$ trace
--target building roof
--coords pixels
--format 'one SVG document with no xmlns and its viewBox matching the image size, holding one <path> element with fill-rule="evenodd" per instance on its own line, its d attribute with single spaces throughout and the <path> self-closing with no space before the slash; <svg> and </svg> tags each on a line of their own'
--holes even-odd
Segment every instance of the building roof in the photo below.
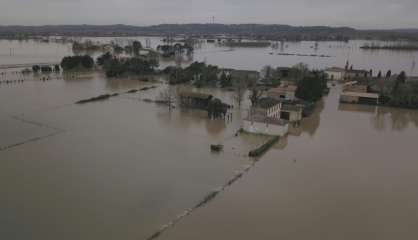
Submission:
<svg viewBox="0 0 418 240">
<path fill-rule="evenodd" d="M 185 91 L 186 92 L 181 92 L 179 93 L 180 97 L 185 97 L 201 99 L 208 99 L 213 97 L 213 96 L 209 94 L 193 92 Z"/>
<path fill-rule="evenodd" d="M 330 67 L 332 68 L 328 68 L 324 71 L 333 72 L 343 72 L 347 71 L 343 68 L 335 67 Z"/>
<path fill-rule="evenodd" d="M 268 109 L 273 107 L 281 103 L 280 102 L 280 101 L 273 98 L 266 97 L 264 98 L 259 99 L 255 107 L 258 108 Z"/>
<path fill-rule="evenodd" d="M 357 92 L 344 92 L 340 95 L 343 96 L 357 97 L 374 98 L 379 98 L 379 94 L 375 93 L 371 93 Z"/>
</svg>

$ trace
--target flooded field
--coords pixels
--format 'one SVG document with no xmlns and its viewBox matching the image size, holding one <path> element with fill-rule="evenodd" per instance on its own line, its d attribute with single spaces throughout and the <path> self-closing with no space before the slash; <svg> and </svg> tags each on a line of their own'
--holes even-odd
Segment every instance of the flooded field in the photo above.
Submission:
<svg viewBox="0 0 418 240">
<path fill-rule="evenodd" d="M 135 94 L 124 94 L 106 101 L 75 106 L 76 101 L 105 93 L 123 93 L 131 89 L 147 86 L 136 80 L 107 80 L 99 73 L 81 75 L 76 79 L 54 79 L 49 81 L 29 80 L 21 84 L 1 86 L 0 91 L 1 124 L 0 159 L 0 180 L 1 237 L 7 239 L 143 239 L 186 209 L 200 201 L 205 195 L 225 182 L 249 162 L 246 156 L 249 150 L 262 142 L 262 138 L 249 140 L 233 137 L 239 126 L 240 111 L 236 109 L 233 123 L 226 123 L 222 120 L 209 121 L 203 111 L 182 112 L 176 109 L 170 112 L 167 107 L 143 102 L 142 98 L 156 98 L 164 86 L 157 83 L 158 88 Z M 224 143 L 226 148 L 222 154 L 210 153 L 209 144 Z M 225 93 L 208 90 L 227 101 L 229 96 Z"/>
<path fill-rule="evenodd" d="M 418 75 L 418 69 L 414 63 L 418 60 L 418 51 L 395 51 L 381 50 L 377 51 L 360 49 L 360 47 L 367 43 L 378 43 L 385 44 L 386 42 L 356 40 L 347 43 L 341 42 L 317 42 L 319 43 L 305 41 L 303 42 L 290 42 L 278 43 L 278 47 L 274 49 L 270 47 L 262 48 L 231 48 L 212 43 L 201 43 L 195 46 L 194 56 L 186 57 L 180 60 L 183 65 L 191 64 L 194 61 L 201 61 L 227 68 L 232 68 L 252 70 L 260 70 L 264 65 L 281 66 L 292 66 L 298 63 L 303 62 L 316 69 L 322 69 L 333 66 L 344 67 L 348 59 L 355 68 L 373 70 L 376 75 L 379 70 L 385 73 L 388 69 L 395 73 L 405 71 L 407 75 Z M 71 44 L 53 43 L 35 42 L 31 40 L 27 41 L 16 41 L 0 40 L 0 65 L 29 63 L 60 62 L 63 56 L 72 54 Z M 140 40 L 145 47 L 148 38 L 149 42 L 149 47 L 155 48 L 159 45 L 163 45 L 162 38 L 158 37 L 121 37 L 117 38 L 103 37 L 98 37 L 94 38 L 80 38 L 79 41 L 90 40 L 97 42 L 106 43 L 115 42 L 122 46 L 133 40 Z M 174 64 L 174 59 L 161 59 L 160 64 L 162 68 Z M 329 57 L 297 56 L 297 54 L 302 55 L 323 55 Z M 95 56 L 101 54 L 97 52 L 95 53 L 89 53 Z M 296 54 L 293 56 L 280 55 L 282 54 Z"/>
<path fill-rule="evenodd" d="M 327 239 L 414 239 L 418 237 L 418 231 L 414 226 L 418 219 L 418 192 L 414 183 L 418 181 L 417 173 L 418 167 L 414 150 L 418 136 L 418 111 L 413 111 L 365 106 L 340 105 L 337 101 L 340 88 L 334 88 L 324 102 L 324 107 L 315 114 L 320 120 L 320 125 L 311 125 L 311 119 L 306 119 L 301 127 L 305 132 L 290 135 L 276 148 L 268 152 L 258 164 L 241 180 L 231 187 L 205 208 L 199 210 L 165 234 L 161 239 Z"/>
<path fill-rule="evenodd" d="M 23 77 L 9 69 L 0 79 L 24 79 L 24 82 L 0 84 L 0 239 L 90 239 L 145 239 L 223 186 L 241 171 L 248 170 L 242 177 L 221 191 L 209 204 L 197 209 L 162 234 L 160 239 L 417 239 L 418 231 L 414 227 L 418 219 L 418 192 L 414 183 L 418 181 L 418 165 L 414 152 L 418 135 L 418 111 L 377 107 L 338 104 L 338 97 L 341 87 L 336 85 L 318 106 L 314 115 L 304 121 L 256 163 L 247 157 L 248 151 L 266 141 L 265 137 L 244 135 L 235 136 L 249 103 L 245 101 L 242 108 L 234 107 L 232 123 L 222 120 L 209 120 L 205 112 L 170 110 L 165 106 L 144 102 L 143 99 L 157 99 L 166 86 L 161 78 L 148 84 L 134 79 L 108 79 L 100 72 L 85 73 L 65 76 L 52 74 L 46 82 L 38 77 Z M 318 50 L 336 58 L 290 57 L 270 55 L 271 49 L 244 49 L 231 51 L 210 45 L 203 46 L 195 52 L 194 59 L 229 67 L 259 70 L 264 65 L 290 65 L 303 61 L 317 68 L 345 64 L 347 48 L 336 43 L 320 43 Z M 352 47 L 350 57 L 366 68 L 375 66 L 384 70 L 390 66 L 393 72 L 411 67 L 411 73 L 418 73 L 410 66 L 415 53 L 381 52 L 360 53 Z M 51 61 L 59 61 L 62 56 L 71 52 L 67 45 L 59 45 L 20 56 L 16 49 L 14 59 L 7 56 L 14 41 L 0 41 L 0 64 L 12 64 Z M 120 93 L 108 100 L 77 105 L 76 101 L 104 94 Z M 222 99 L 228 103 L 236 105 L 230 93 L 214 89 L 200 89 Z M 285 51 L 296 52 L 315 51 L 309 47 L 312 43 L 304 42 L 299 44 L 291 43 Z M 218 154 L 210 152 L 209 144 L 225 144 L 224 152 Z M 125 92 L 131 89 L 138 89 L 146 86 L 158 86 L 153 89 L 131 94 Z M 18 43 L 31 44 L 37 49 L 39 43 Z"/>
</svg>

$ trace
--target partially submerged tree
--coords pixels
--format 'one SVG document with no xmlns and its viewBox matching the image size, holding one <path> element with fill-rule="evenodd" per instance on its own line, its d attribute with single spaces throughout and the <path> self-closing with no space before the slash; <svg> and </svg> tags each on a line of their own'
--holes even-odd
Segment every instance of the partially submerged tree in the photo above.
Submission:
<svg viewBox="0 0 418 240">
<path fill-rule="evenodd" d="M 132 46 L 132 50 L 135 56 L 139 56 L 140 52 L 140 51 L 142 48 L 142 43 L 139 41 L 133 41 Z"/>
<path fill-rule="evenodd" d="M 245 93 L 247 89 L 247 83 L 245 80 L 233 79 L 232 78 L 232 83 L 234 91 L 234 98 L 237 102 L 239 107 L 241 107 L 242 102 L 244 98 Z"/>
<path fill-rule="evenodd" d="M 106 52 L 106 53 L 98 57 L 96 61 L 99 66 L 102 66 L 107 64 L 111 61 L 113 57 L 111 53 L 110 52 Z"/>
<path fill-rule="evenodd" d="M 403 70 L 397 77 L 393 88 L 392 91 L 392 95 L 397 95 L 399 94 L 399 90 L 401 86 L 401 85 L 405 84 L 406 80 L 406 74 Z"/>
<path fill-rule="evenodd" d="M 222 88 L 229 87 L 232 85 L 231 80 L 231 76 L 226 74 L 224 70 L 221 74 L 219 79 L 220 85 Z"/>
<path fill-rule="evenodd" d="M 39 65 L 34 65 L 33 67 L 32 65 L 32 70 L 34 73 L 38 73 L 40 70 L 41 69 Z"/>
<path fill-rule="evenodd" d="M 93 68 L 94 64 L 94 60 L 88 55 L 83 55 L 85 56 L 68 56 L 63 58 L 61 62 L 61 67 L 65 70 L 72 70 L 78 68 L 90 69 Z"/>
<path fill-rule="evenodd" d="M 258 100 L 263 96 L 263 89 L 258 87 L 255 85 L 253 86 L 251 86 L 249 98 L 251 102 L 251 103 L 253 106 L 257 104 Z"/>
<path fill-rule="evenodd" d="M 305 101 L 314 102 L 320 99 L 323 95 L 324 90 L 326 87 L 326 79 L 323 73 L 314 71 L 308 75 L 298 82 L 296 94 L 297 97 Z"/>
<path fill-rule="evenodd" d="M 386 74 L 386 78 L 390 78 L 392 74 L 391 70 L 388 70 Z"/>
<path fill-rule="evenodd" d="M 176 88 L 175 88 L 169 84 L 165 89 L 160 92 L 159 100 L 158 101 L 168 106 L 170 112 L 172 109 L 174 104 L 175 104 L 177 97 L 176 99 L 177 93 Z"/>
</svg>

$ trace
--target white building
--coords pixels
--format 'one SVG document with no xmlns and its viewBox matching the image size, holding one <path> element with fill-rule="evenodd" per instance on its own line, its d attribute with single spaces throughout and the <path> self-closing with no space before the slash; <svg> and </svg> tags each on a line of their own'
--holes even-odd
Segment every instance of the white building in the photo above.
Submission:
<svg viewBox="0 0 418 240">
<path fill-rule="evenodd" d="M 282 104 L 280 101 L 272 98 L 263 98 L 258 101 L 257 105 L 254 106 L 250 109 L 248 117 L 244 120 L 243 125 L 243 129 L 247 132 L 259 134 L 271 135 L 278 136 L 283 136 L 287 134 L 288 130 L 288 121 L 280 119 Z"/>
<path fill-rule="evenodd" d="M 281 110 L 280 115 L 280 119 L 288 121 L 292 123 L 296 123 L 301 121 L 303 118 L 303 106 L 298 104 L 283 104 Z"/>
<path fill-rule="evenodd" d="M 264 117 L 275 118 L 280 118 L 280 112 L 282 103 L 278 100 L 271 98 L 267 97 L 269 98 L 263 98 L 259 99 L 257 104 L 250 109 L 250 115 L 259 115 Z"/>
<path fill-rule="evenodd" d="M 244 119 L 243 125 L 243 129 L 247 132 L 253 133 L 256 134 L 262 134 L 276 136 L 284 136 L 288 133 L 289 129 L 289 125 L 288 122 L 280 119 L 274 118 L 263 117 L 258 115 L 256 115 L 249 118 Z"/>
<path fill-rule="evenodd" d="M 330 80 L 332 80 L 339 81 L 344 80 L 345 75 L 345 71 L 346 72 L 344 68 L 334 67 L 333 67 L 326 69 L 325 72 Z"/>
</svg>

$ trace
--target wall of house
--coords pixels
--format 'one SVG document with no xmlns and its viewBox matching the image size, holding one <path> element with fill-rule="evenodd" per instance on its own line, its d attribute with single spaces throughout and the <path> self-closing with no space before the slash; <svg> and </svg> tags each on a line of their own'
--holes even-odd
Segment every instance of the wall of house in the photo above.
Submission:
<svg viewBox="0 0 418 240">
<path fill-rule="evenodd" d="M 281 111 L 281 118 L 284 119 L 283 117 L 284 114 L 288 115 L 288 118 L 290 119 L 286 119 L 284 120 L 288 120 L 290 122 L 297 122 L 302 120 L 303 116 L 301 110 L 300 112 L 298 111 Z"/>
<path fill-rule="evenodd" d="M 340 98 L 340 102 L 347 103 L 358 103 L 359 97 L 351 96 L 341 95 Z"/>
<path fill-rule="evenodd" d="M 252 114 L 257 115 L 269 117 L 274 118 L 279 118 L 280 116 L 280 111 L 281 107 L 279 103 L 278 105 L 272 107 L 268 109 L 260 108 L 252 108 Z"/>
<path fill-rule="evenodd" d="M 258 122 L 252 122 L 248 120 L 244 120 L 243 127 L 243 129 L 247 132 L 248 132 L 256 134 L 261 134 L 277 136 L 285 136 L 287 133 L 289 129 L 289 125 L 287 124 L 283 125 L 269 124 Z"/>
<path fill-rule="evenodd" d="M 267 115 L 268 117 L 275 118 L 279 118 L 280 114 L 280 105 L 277 105 L 273 107 L 269 109 L 268 108 Z"/>
<path fill-rule="evenodd" d="M 330 79 L 339 81 L 337 80 L 343 80 L 344 76 L 344 73 L 342 72 L 336 72 L 330 71 L 326 71 L 327 74 L 329 78 Z"/>
<path fill-rule="evenodd" d="M 366 93 L 367 91 L 367 85 L 363 85 L 353 84 L 355 85 L 350 85 L 344 86 L 343 91 L 354 92 L 361 92 Z"/>
</svg>

